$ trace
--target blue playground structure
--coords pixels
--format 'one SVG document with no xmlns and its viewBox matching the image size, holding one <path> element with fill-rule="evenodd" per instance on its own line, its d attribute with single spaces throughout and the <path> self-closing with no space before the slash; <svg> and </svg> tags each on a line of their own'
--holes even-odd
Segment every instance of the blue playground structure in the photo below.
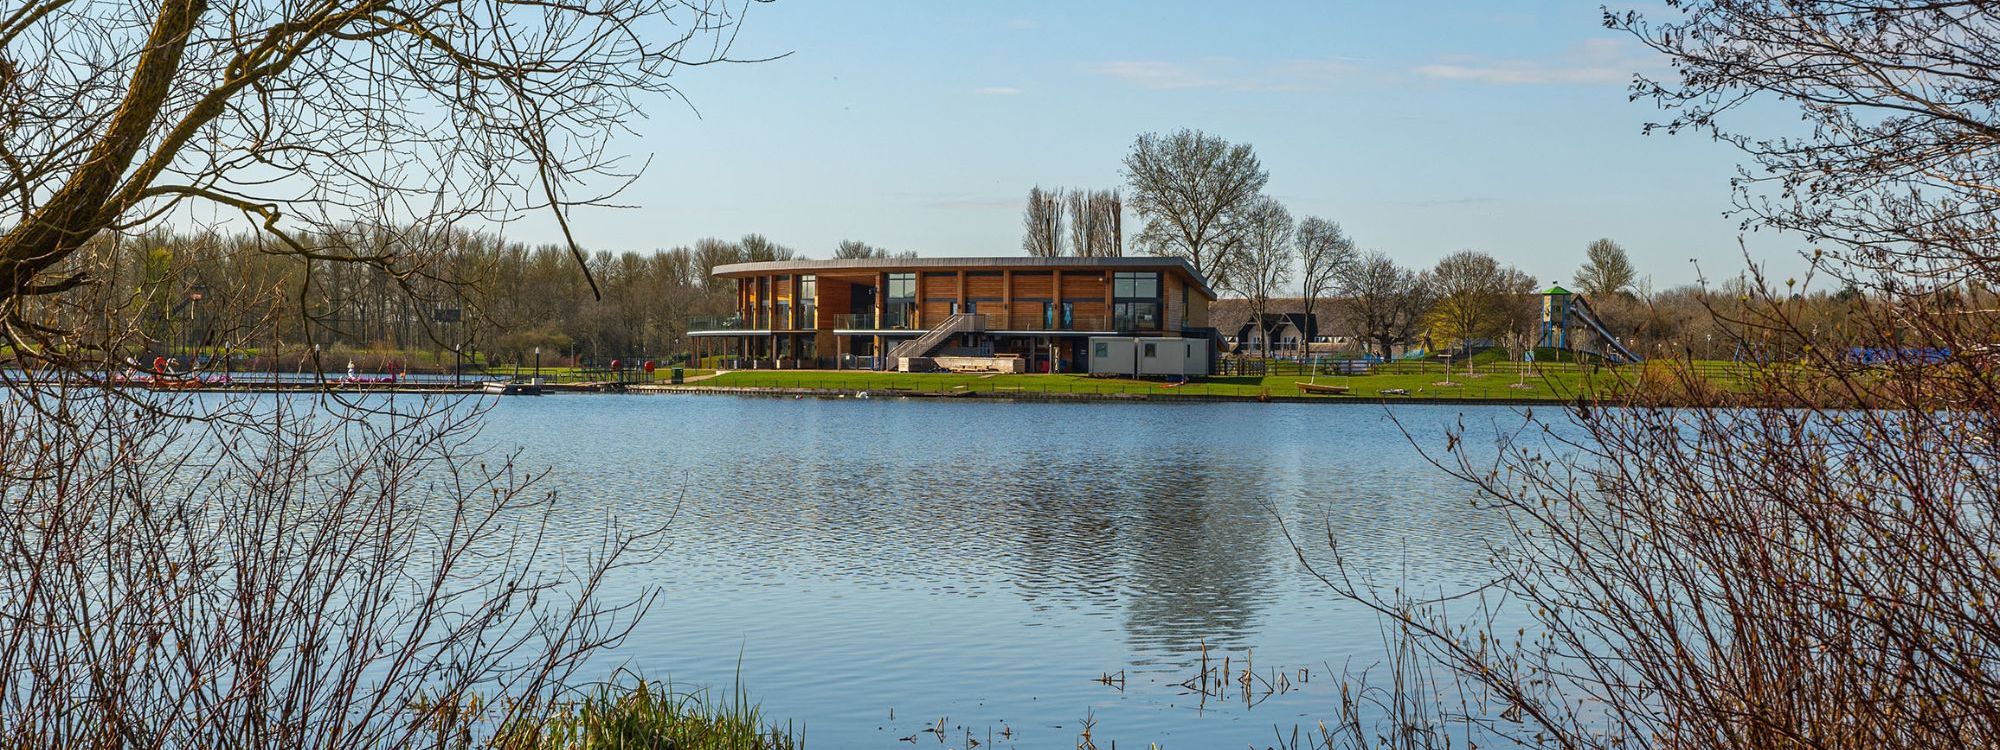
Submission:
<svg viewBox="0 0 2000 750">
<path fill-rule="evenodd" d="M 1602 323 L 1584 297 L 1557 286 L 1553 286 L 1543 292 L 1542 321 L 1538 347 L 1578 351 L 1589 351 L 1614 364 L 1638 363 L 1642 358 L 1624 346 Z M 1572 331 L 1577 328 L 1586 328 L 1595 333 L 1595 339 L 1605 348 L 1601 351 L 1579 350 Z"/>
</svg>

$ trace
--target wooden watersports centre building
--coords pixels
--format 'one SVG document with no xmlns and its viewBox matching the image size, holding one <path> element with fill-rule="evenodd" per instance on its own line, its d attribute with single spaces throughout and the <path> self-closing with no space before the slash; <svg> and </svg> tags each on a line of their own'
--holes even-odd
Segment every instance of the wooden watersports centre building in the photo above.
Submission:
<svg viewBox="0 0 2000 750">
<path fill-rule="evenodd" d="M 1208 308 L 1217 295 L 1186 260 L 1158 257 L 1075 258 L 998 257 L 994 258 L 905 258 L 806 260 L 730 264 L 714 268 L 714 276 L 736 281 L 735 315 L 694 321 L 688 326 L 697 357 L 723 357 L 737 368 L 926 369 L 987 361 L 975 369 L 1026 372 L 1087 372 L 1094 337 L 1187 342 L 1187 350 L 1200 357 L 1216 351 L 1217 332 L 1209 325 Z"/>
</svg>

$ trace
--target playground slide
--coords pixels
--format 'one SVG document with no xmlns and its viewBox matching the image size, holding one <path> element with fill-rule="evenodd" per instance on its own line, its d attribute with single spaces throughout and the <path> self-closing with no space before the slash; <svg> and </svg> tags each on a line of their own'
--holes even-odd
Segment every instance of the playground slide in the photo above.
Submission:
<svg viewBox="0 0 2000 750">
<path fill-rule="evenodd" d="M 1577 317 L 1599 337 L 1611 351 L 1604 354 L 1609 359 L 1613 359 L 1619 363 L 1635 363 L 1641 361 L 1640 357 L 1626 347 L 1603 325 L 1586 300 L 1580 296 L 1574 299 Z"/>
</svg>

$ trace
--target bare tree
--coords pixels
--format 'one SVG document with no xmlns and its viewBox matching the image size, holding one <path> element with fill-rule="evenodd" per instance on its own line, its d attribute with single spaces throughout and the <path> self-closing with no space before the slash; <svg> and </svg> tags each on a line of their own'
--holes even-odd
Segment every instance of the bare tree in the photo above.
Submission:
<svg viewBox="0 0 2000 750">
<path fill-rule="evenodd" d="M 22 302 L 94 282 L 100 270 L 73 264 L 78 249 L 101 232 L 136 232 L 170 217 L 219 208 L 271 237 L 270 249 L 309 264 L 362 263 L 380 267 L 401 284 L 427 277 L 447 229 L 463 219 L 510 219 L 526 211 L 548 211 L 566 233 L 571 208 L 604 202 L 606 191 L 580 193 L 578 185 L 629 178 L 605 137 L 634 115 L 646 92 L 673 94 L 667 75 L 683 66 L 724 60 L 741 9 L 725 2 L 647 0 L 602 4 L 448 1 L 408 7 L 371 3 L 298 4 L 255 0 L 219 5 L 197 0 L 118 4 L 31 0 L 15 5 L 0 22 L 7 64 L 0 110 L 0 217 L 0 323 L 14 356 L 96 370 L 74 342 L 27 315 Z M 365 253 L 330 253 L 318 241 L 353 223 L 394 230 L 396 236 Z"/>
<path fill-rule="evenodd" d="M 1096 219 L 1091 210 L 1091 195 L 1089 191 L 1076 189 L 1057 192 L 1061 197 L 1062 211 L 1066 219 L 1065 225 L 1069 254 L 1079 257 L 1090 257 L 1092 252 L 1093 223 Z"/>
<path fill-rule="evenodd" d="M 1031 188 L 1023 214 L 1024 233 L 1022 242 L 1024 250 L 1032 257 L 1057 257 L 1063 255 L 1064 191 L 1059 189 L 1047 191 L 1037 186 Z"/>
<path fill-rule="evenodd" d="M 863 242 L 852 240 L 843 240 L 837 246 L 833 257 L 837 259 L 874 259 L 897 258 L 914 258 L 919 257 L 917 251 L 904 251 L 892 252 L 884 248 L 869 245 Z"/>
<path fill-rule="evenodd" d="M 1300 264 L 1300 288 L 1303 312 L 1308 321 L 1316 320 L 1315 309 L 1319 300 L 1334 289 L 1337 277 L 1357 260 L 1357 251 L 1352 240 L 1345 235 L 1337 223 L 1317 217 L 1307 217 L 1298 224 L 1297 245 Z"/>
<path fill-rule="evenodd" d="M 1978 278 L 1989 284 L 2000 278 L 2000 264 L 1988 250 L 2000 234 L 2000 172 L 1990 155 L 1999 136 L 1993 92 L 2000 83 L 2000 38 L 1994 30 L 1991 4 L 1969 0 L 1930 2 L 1871 0 L 1850 3 L 1804 2 L 1779 6 L 1730 0 L 1691 2 L 1659 24 L 1634 12 L 1607 14 L 1606 22 L 1674 61 L 1675 77 L 1637 78 L 1631 92 L 1670 111 L 1672 119 L 1646 128 L 1704 132 L 1741 150 L 1754 165 L 1732 182 L 1747 223 L 1796 233 L 1813 245 L 1822 270 L 1845 278 L 1906 273 Z M 1775 138 L 1731 131 L 1737 109 L 1757 101 L 1809 102 L 1796 110 L 1805 123 L 1794 137 Z"/>
<path fill-rule="evenodd" d="M 1118 257 L 1123 255 L 1123 199 L 1116 188 L 1107 190 L 1092 191 L 1088 205 L 1091 227 L 1087 252 L 1088 257 Z"/>
<path fill-rule="evenodd" d="M 791 260 L 798 256 L 796 251 L 791 248 L 771 241 L 762 234 L 747 234 L 737 242 L 744 261 L 753 262 L 766 262 Z"/>
<path fill-rule="evenodd" d="M 1288 210 L 1275 198 L 1260 196 L 1244 209 L 1241 216 L 1243 249 L 1233 255 L 1233 266 L 1225 276 L 1229 288 L 1247 299 L 1254 326 L 1263 327 L 1272 299 L 1283 292 L 1291 279 L 1294 263 L 1294 223 Z M 1270 336 L 1263 335 L 1261 356 L 1270 356 Z"/>
<path fill-rule="evenodd" d="M 861 241 L 849 240 L 842 240 L 837 246 L 833 254 L 834 259 L 863 259 L 883 257 L 887 255 L 885 250 L 871 246 Z"/>
<path fill-rule="evenodd" d="M 1496 336 L 1498 343 L 1506 348 L 1511 360 L 1522 361 L 1527 350 L 1533 345 L 1540 321 L 1541 309 L 1536 279 L 1524 272 L 1512 267 L 1504 267 L 1498 280 Z"/>
<path fill-rule="evenodd" d="M 1068 192 L 1067 204 L 1071 253 L 1079 257 L 1117 257 L 1122 255 L 1122 201 L 1116 190 L 1073 190 Z"/>
<path fill-rule="evenodd" d="M 1468 372 L 1471 372 L 1470 354 L 1474 340 L 1498 336 L 1505 332 L 1507 320 L 1504 293 L 1507 279 L 1506 272 L 1492 256 L 1478 251 L 1464 250 L 1442 258 L 1431 272 L 1436 298 L 1428 319 L 1428 327 L 1434 335 L 1457 344 L 1466 357 Z"/>
<path fill-rule="evenodd" d="M 1260 193 L 1269 179 L 1250 145 L 1234 144 L 1197 130 L 1181 130 L 1168 135 L 1148 133 L 1138 137 L 1124 162 L 1126 178 L 1132 190 L 1132 205 L 1146 222 L 1138 241 L 1149 253 L 1186 259 L 1197 272 L 1215 284 L 1226 286 L 1232 256 L 1242 245 L 1240 214 Z"/>
<path fill-rule="evenodd" d="M 1363 341 L 1373 345 L 1384 360 L 1393 359 L 1395 347 L 1413 341 L 1420 322 L 1430 307 L 1430 286 L 1428 275 L 1398 266 L 1390 257 L 1380 251 L 1369 251 L 1336 272 L 1336 288 L 1340 297 L 1340 316 L 1345 327 Z"/>
<path fill-rule="evenodd" d="M 1608 298 L 1630 292 L 1637 278 L 1625 249 L 1607 237 L 1592 242 L 1587 249 L 1587 259 L 1575 274 L 1574 280 L 1580 292 L 1593 299 Z"/>
<path fill-rule="evenodd" d="M 1117 257 L 1123 254 L 1122 220 L 1123 206 L 1118 190 L 1046 189 L 1037 186 L 1031 189 L 1023 215 L 1023 249 L 1032 257 L 1055 257 L 1067 254 L 1079 257 Z"/>
</svg>

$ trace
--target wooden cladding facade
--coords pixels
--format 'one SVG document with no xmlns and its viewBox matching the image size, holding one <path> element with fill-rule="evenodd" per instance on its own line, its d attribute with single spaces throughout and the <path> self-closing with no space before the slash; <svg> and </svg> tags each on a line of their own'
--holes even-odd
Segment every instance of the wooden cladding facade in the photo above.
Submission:
<svg viewBox="0 0 2000 750">
<path fill-rule="evenodd" d="M 736 317 L 712 328 L 690 328 L 691 336 L 726 336 L 726 341 L 704 338 L 705 346 L 725 346 L 741 356 L 805 366 L 873 357 L 878 367 L 883 353 L 960 313 L 982 316 L 982 332 L 960 336 L 947 346 L 1020 356 L 1047 368 L 1081 359 L 1087 336 L 1205 336 L 1211 291 L 1184 263 L 1164 258 L 964 258 L 964 265 L 937 257 L 914 260 L 807 260 L 721 266 L 715 276 L 736 281 Z"/>
<path fill-rule="evenodd" d="M 972 312 L 988 316 L 989 330 L 1083 330 L 1165 334 L 1206 326 L 1208 297 L 1198 284 L 1169 269 L 1115 269 L 1077 268 L 1021 270 L 976 268 L 927 270 L 766 274 L 738 277 L 738 314 L 748 328 L 773 331 L 806 332 L 840 329 L 923 329 L 940 323 L 955 312 Z M 1157 303 L 1159 314 L 1153 325 L 1132 328 L 1114 325 L 1114 273 L 1149 274 L 1157 280 L 1157 294 L 1147 299 Z M 901 277 L 914 287 L 908 315 L 888 324 L 891 282 Z M 814 280 L 814 300 L 800 298 L 808 279 Z"/>
<path fill-rule="evenodd" d="M 963 265 L 936 258 L 911 261 L 811 261 L 747 264 L 717 269 L 717 276 L 737 282 L 737 316 L 727 327 L 689 331 L 696 336 L 733 336 L 731 348 L 748 357 L 800 362 L 878 355 L 961 312 L 983 316 L 983 331 L 957 340 L 956 346 L 1065 361 L 1084 358 L 1080 350 L 1089 335 L 1168 336 L 1207 335 L 1207 307 L 1213 296 L 1204 283 L 1178 260 L 1133 258 L 1085 259 L 994 258 L 965 260 Z"/>
</svg>

